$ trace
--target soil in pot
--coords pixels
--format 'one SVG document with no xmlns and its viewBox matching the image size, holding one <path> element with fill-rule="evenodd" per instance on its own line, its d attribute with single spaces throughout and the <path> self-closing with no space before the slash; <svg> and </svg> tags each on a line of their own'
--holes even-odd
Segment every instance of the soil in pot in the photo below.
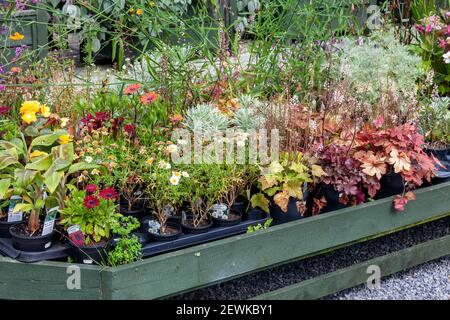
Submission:
<svg viewBox="0 0 450 320">
<path fill-rule="evenodd" d="M 181 230 L 179 224 L 168 222 L 166 226 L 165 231 L 164 233 L 156 233 L 148 231 L 149 236 L 151 240 L 158 241 L 171 241 L 176 239 L 180 236 L 181 232 Z"/>
<path fill-rule="evenodd" d="M 233 209 L 231 209 L 227 216 L 228 218 L 229 219 L 225 219 L 213 216 L 212 219 L 215 226 L 220 227 L 226 227 L 233 226 L 239 224 L 242 220 L 242 215 L 240 212 L 236 211 Z"/>
<path fill-rule="evenodd" d="M 108 257 L 108 250 L 109 244 L 106 240 L 101 242 L 89 245 L 80 246 L 76 246 L 72 245 L 73 249 L 73 258 L 76 263 L 89 264 L 97 264 L 106 265 Z"/>
<path fill-rule="evenodd" d="M 258 207 L 256 208 L 250 208 L 247 212 L 244 217 L 247 220 L 259 220 L 266 216 L 268 214 Z"/>
<path fill-rule="evenodd" d="M 208 232 L 211 228 L 213 224 L 212 221 L 209 220 L 201 222 L 196 228 L 193 223 L 192 218 L 187 218 L 182 224 L 182 229 L 183 233 L 190 234 L 199 234 Z"/>
<path fill-rule="evenodd" d="M 128 203 L 122 203 L 121 201 L 120 208 L 120 213 L 125 216 L 132 216 L 138 219 L 142 218 L 145 214 L 145 208 L 143 204 L 138 204 L 134 206 L 132 206 L 131 210 L 129 210 Z"/>
<path fill-rule="evenodd" d="M 270 209 L 270 215 L 273 220 L 272 225 L 276 225 L 304 218 L 305 216 L 298 210 L 297 205 L 298 199 L 290 197 L 288 204 L 288 208 L 287 212 L 282 211 L 282 209 L 277 205 L 275 203 L 271 204 Z"/>
<path fill-rule="evenodd" d="M 52 240 L 54 235 L 54 231 L 48 235 L 42 236 L 42 226 L 38 231 L 33 234 L 30 234 L 27 228 L 27 222 L 23 222 L 21 223 L 17 223 L 10 227 L 10 232 L 13 243 L 13 247 L 18 250 L 28 252 L 41 252 L 46 250 L 50 248 L 52 244 Z"/>
</svg>

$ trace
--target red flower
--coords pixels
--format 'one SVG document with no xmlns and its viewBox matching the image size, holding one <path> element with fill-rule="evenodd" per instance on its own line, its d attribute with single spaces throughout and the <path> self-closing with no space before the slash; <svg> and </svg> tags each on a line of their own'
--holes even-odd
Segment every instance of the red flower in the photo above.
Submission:
<svg viewBox="0 0 450 320">
<path fill-rule="evenodd" d="M 95 116 L 97 121 L 104 122 L 108 120 L 110 116 L 108 112 L 96 112 Z"/>
<path fill-rule="evenodd" d="M 157 100 L 158 96 L 159 95 L 155 92 L 150 92 L 145 94 L 140 98 L 140 100 L 141 102 L 146 105 L 151 104 L 155 101 Z"/>
<path fill-rule="evenodd" d="M 183 116 L 179 114 L 174 114 L 176 115 L 171 116 L 169 119 L 171 123 L 176 124 L 182 121 L 183 120 Z"/>
<path fill-rule="evenodd" d="M 106 200 L 109 200 L 116 199 L 119 195 L 115 189 L 111 187 L 112 188 L 107 188 L 101 191 L 99 194 L 100 197 Z"/>
<path fill-rule="evenodd" d="M 100 202 L 98 198 L 92 195 L 89 195 L 85 197 L 83 201 L 83 205 L 88 209 L 90 209 L 94 208 L 98 206 Z"/>
<path fill-rule="evenodd" d="M 97 186 L 94 184 L 90 184 L 86 186 L 85 189 L 88 193 L 92 194 L 96 192 L 97 190 Z"/>
<path fill-rule="evenodd" d="M 139 84 L 131 84 L 124 88 L 124 94 L 129 95 L 131 95 L 139 91 L 141 87 L 141 85 Z"/>
<path fill-rule="evenodd" d="M 3 116 L 8 115 L 11 109 L 10 107 L 6 106 L 1 106 L 0 109 L 0 116 Z"/>
<path fill-rule="evenodd" d="M 136 126 L 133 124 L 128 124 L 123 127 L 123 128 L 126 133 L 131 136 L 134 135 L 135 130 Z"/>
</svg>

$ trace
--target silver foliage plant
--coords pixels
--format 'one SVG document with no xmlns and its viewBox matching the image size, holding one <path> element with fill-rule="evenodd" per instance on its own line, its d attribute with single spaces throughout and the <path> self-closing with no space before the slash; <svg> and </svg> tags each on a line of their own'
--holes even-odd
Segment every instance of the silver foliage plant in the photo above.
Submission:
<svg viewBox="0 0 450 320">
<path fill-rule="evenodd" d="M 238 128 L 244 131 L 258 130 L 262 127 L 264 123 L 264 119 L 263 115 L 264 109 L 267 109 L 266 104 L 255 98 L 249 95 L 243 95 L 239 98 L 240 108 L 235 111 L 233 115 L 232 124 Z"/>
<path fill-rule="evenodd" d="M 183 122 L 185 127 L 186 127 L 193 132 L 202 133 L 214 132 L 219 131 L 223 131 L 227 129 L 229 125 L 229 121 L 227 117 L 211 104 L 207 103 L 208 104 L 200 104 L 194 107 L 189 109 L 186 113 Z"/>
<path fill-rule="evenodd" d="M 416 83 L 419 78 L 425 74 L 425 70 L 421 67 L 421 58 L 409 51 L 407 47 L 399 43 L 395 38 L 393 34 L 385 32 L 375 32 L 371 37 L 363 38 L 357 40 L 346 38 L 340 44 L 334 55 L 335 59 L 333 62 L 332 70 L 336 79 L 346 79 L 359 96 L 374 102 L 383 94 L 387 92 L 400 92 L 406 95 L 411 92 L 416 92 Z"/>
</svg>

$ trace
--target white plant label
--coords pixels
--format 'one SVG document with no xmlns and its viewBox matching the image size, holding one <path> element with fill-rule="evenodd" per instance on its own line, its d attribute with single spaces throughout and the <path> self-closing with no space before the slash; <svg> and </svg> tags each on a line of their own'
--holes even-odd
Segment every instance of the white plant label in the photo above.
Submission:
<svg viewBox="0 0 450 320">
<path fill-rule="evenodd" d="M 8 222 L 18 222 L 22 221 L 23 217 L 23 213 L 21 212 L 15 212 L 13 211 L 16 204 L 22 203 L 22 198 L 19 196 L 11 196 L 10 201 L 8 212 Z"/>
<path fill-rule="evenodd" d="M 53 232 L 55 223 L 56 217 L 59 207 L 55 207 L 48 210 L 44 223 L 42 234 L 42 236 L 44 236 L 52 233 Z"/>
</svg>

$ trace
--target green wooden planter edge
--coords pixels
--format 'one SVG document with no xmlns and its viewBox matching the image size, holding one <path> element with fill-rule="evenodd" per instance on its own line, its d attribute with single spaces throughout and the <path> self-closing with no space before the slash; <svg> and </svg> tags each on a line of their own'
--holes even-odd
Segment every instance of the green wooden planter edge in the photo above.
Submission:
<svg viewBox="0 0 450 320">
<path fill-rule="evenodd" d="M 39 286 L 51 287 L 50 291 L 41 292 L 37 298 L 94 299 L 153 299 L 177 294 L 231 279 L 250 273 L 310 256 L 405 228 L 448 215 L 450 206 L 450 182 L 416 190 L 417 200 L 409 203 L 404 213 L 394 213 L 392 207 L 392 197 L 333 212 L 276 226 L 250 234 L 240 235 L 172 252 L 114 268 L 104 268 L 80 265 L 81 275 L 81 290 L 68 290 L 66 285 L 68 263 L 50 262 L 43 262 L 32 264 L 19 263 L 11 259 L 0 257 L 0 298 L 35 298 L 33 294 Z"/>
<path fill-rule="evenodd" d="M 441 238 L 435 239 L 392 253 L 385 255 L 366 261 L 317 277 L 310 279 L 254 297 L 252 300 L 308 300 L 321 298 L 352 287 L 365 283 L 372 273 L 368 273 L 368 266 L 379 266 L 382 278 L 383 277 L 421 264 L 450 254 L 450 234 Z M 381 288 L 383 284 L 381 281 Z"/>
</svg>

